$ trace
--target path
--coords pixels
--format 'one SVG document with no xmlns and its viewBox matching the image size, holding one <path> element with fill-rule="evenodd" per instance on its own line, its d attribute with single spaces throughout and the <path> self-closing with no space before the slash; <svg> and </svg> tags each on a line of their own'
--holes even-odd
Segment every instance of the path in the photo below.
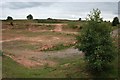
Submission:
<svg viewBox="0 0 120 80">
<path fill-rule="evenodd" d="M 114 29 L 116 30 L 112 31 L 112 36 L 115 37 L 113 36 L 118 36 L 118 32 L 120 31 L 120 27 L 119 29 Z"/>
<path fill-rule="evenodd" d="M 13 41 L 22 39 L 20 37 L 18 38 L 11 39 L 7 40 L 4 40 L 0 41 L 0 43 L 5 42 Z"/>
</svg>

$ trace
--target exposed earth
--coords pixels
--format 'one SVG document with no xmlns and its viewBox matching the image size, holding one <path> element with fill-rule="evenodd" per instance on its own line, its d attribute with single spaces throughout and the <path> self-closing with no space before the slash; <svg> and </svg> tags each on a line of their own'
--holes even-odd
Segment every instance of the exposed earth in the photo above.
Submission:
<svg viewBox="0 0 120 80">
<path fill-rule="evenodd" d="M 29 28 L 28 30 L 10 29 L 7 28 L 2 30 L 3 34 L 2 35 L 3 37 L 1 43 L 3 43 L 3 50 L 5 53 L 5 55 L 11 58 L 20 64 L 26 66 L 24 67 L 32 68 L 30 67 L 35 67 L 47 65 L 53 67 L 59 64 L 57 61 L 52 60 L 52 59 L 57 58 L 66 58 L 66 57 L 70 58 L 76 56 L 83 56 L 82 52 L 81 52 L 74 48 L 73 47 L 66 49 L 58 51 L 39 51 L 43 48 L 50 48 L 59 44 L 69 45 L 70 44 L 74 44 L 76 40 L 75 39 L 74 35 L 76 35 L 79 33 L 75 31 L 64 31 L 62 28 L 62 27 L 67 24 L 53 24 L 54 26 L 53 31 L 51 28 L 50 30 L 36 29 Z M 47 23 L 46 25 L 48 25 Z M 51 23 L 50 25 L 52 25 Z"/>
<path fill-rule="evenodd" d="M 60 64 L 56 61 L 51 60 L 55 58 L 60 58 L 60 59 L 68 57 L 69 58 L 76 56 L 83 56 L 84 54 L 80 51 L 79 51 L 73 47 L 66 49 L 58 51 L 39 51 L 43 48 L 52 48 L 54 46 L 59 44 L 59 43 L 67 45 L 73 43 L 75 43 L 75 36 L 73 36 L 78 34 L 78 32 L 74 31 L 64 31 L 62 28 L 62 27 L 67 24 L 53 24 L 54 26 L 53 30 L 47 30 L 35 29 L 29 28 L 28 30 L 24 30 L 14 29 L 16 30 L 7 29 L 7 28 L 2 30 L 3 32 L 2 36 L 3 36 L 1 43 L 3 43 L 3 49 L 6 54 L 5 55 L 11 58 L 20 64 L 25 66 L 26 67 L 31 68 L 29 67 L 34 67 L 43 66 L 47 64 L 48 65 L 52 67 L 57 66 L 55 65 Z M 116 36 L 118 33 L 117 29 L 116 31 L 115 29 L 112 34 L 114 34 L 111 36 Z M 45 24 L 48 25 L 50 24 Z M 52 25 L 51 23 L 50 25 Z M 27 47 L 24 47 L 25 46 Z"/>
</svg>

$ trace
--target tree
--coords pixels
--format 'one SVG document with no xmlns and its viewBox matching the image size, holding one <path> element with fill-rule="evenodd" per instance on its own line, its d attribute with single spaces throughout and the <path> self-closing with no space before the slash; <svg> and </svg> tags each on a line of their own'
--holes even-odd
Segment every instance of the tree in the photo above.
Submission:
<svg viewBox="0 0 120 80">
<path fill-rule="evenodd" d="M 81 18 L 79 18 L 79 21 L 81 21 Z"/>
<path fill-rule="evenodd" d="M 47 20 L 54 20 L 51 18 L 47 18 Z"/>
<path fill-rule="evenodd" d="M 101 13 L 99 9 L 93 9 L 93 13 L 92 11 L 90 15 L 89 13 L 87 20 L 87 23 L 83 28 L 81 33 L 80 36 L 77 37 L 77 44 L 76 46 L 77 48 L 85 53 L 85 59 L 88 63 L 88 65 L 89 69 L 93 71 L 94 73 L 94 71 L 99 73 L 100 72 L 104 71 L 105 69 L 105 68 L 109 67 L 109 63 L 111 63 L 114 58 L 115 54 L 115 48 L 113 44 L 112 38 L 110 34 L 111 30 L 111 28 L 105 24 L 105 21 L 104 23 L 101 17 L 100 19 L 100 15 Z"/>
<path fill-rule="evenodd" d="M 27 17 L 28 20 L 32 20 L 33 18 L 33 17 L 30 13 Z"/>
<path fill-rule="evenodd" d="M 112 22 L 112 26 L 117 26 L 119 23 L 119 21 L 118 17 L 115 17 Z"/>
<path fill-rule="evenodd" d="M 12 20 L 14 19 L 10 16 L 8 16 L 6 20 Z"/>
<path fill-rule="evenodd" d="M 104 19 L 100 18 L 101 11 L 98 9 L 95 10 L 94 8 L 92 13 L 92 11 L 91 10 L 89 15 L 88 13 L 88 18 L 85 19 L 89 21 L 102 22 L 103 20 Z"/>
</svg>

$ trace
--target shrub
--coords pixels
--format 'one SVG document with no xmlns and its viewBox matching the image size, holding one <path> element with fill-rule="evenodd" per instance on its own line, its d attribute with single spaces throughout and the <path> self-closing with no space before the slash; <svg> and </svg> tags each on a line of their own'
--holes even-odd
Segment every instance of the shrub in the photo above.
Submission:
<svg viewBox="0 0 120 80">
<path fill-rule="evenodd" d="M 88 21 L 86 25 L 85 26 L 82 31 L 81 36 L 78 36 L 77 39 L 78 40 L 77 45 L 76 47 L 80 50 L 84 52 L 85 54 L 85 59 L 88 63 L 88 66 L 91 71 L 94 71 L 99 73 L 100 72 L 104 71 L 106 67 L 108 67 L 110 63 L 111 63 L 114 58 L 115 54 L 115 47 L 114 47 L 112 39 L 110 34 L 111 30 L 112 29 L 108 26 L 103 22 L 102 23 L 102 18 L 100 18 L 100 13 L 101 13 L 99 9 L 93 9 L 93 13 L 92 11 L 91 13 L 87 19 Z"/>
</svg>

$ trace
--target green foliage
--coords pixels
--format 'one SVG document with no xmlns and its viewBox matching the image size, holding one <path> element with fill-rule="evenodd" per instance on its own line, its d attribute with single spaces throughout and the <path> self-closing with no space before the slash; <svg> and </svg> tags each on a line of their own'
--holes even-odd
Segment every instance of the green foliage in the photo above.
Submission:
<svg viewBox="0 0 120 80">
<path fill-rule="evenodd" d="M 93 13 L 91 10 L 89 15 L 88 13 L 88 17 L 87 19 L 88 21 L 91 20 L 89 21 L 101 22 L 103 21 L 102 18 L 100 18 L 101 11 L 97 8 L 96 10 L 94 9 L 93 8 Z"/>
<path fill-rule="evenodd" d="M 8 15 L 7 20 L 13 20 L 13 19 L 10 15 L 9 17 Z"/>
<path fill-rule="evenodd" d="M 119 21 L 118 17 L 115 17 L 112 22 L 112 26 L 117 26 L 119 23 Z"/>
<path fill-rule="evenodd" d="M 97 10 L 93 9 L 93 13 L 92 11 L 91 14 L 89 14 L 88 22 L 83 29 L 81 33 L 81 34 L 82 35 L 77 37 L 78 42 L 76 47 L 80 50 L 84 52 L 85 54 L 85 58 L 88 63 L 88 65 L 90 69 L 91 70 L 97 72 L 99 71 L 100 72 L 104 71 L 106 67 L 108 67 L 111 62 L 113 61 L 115 54 L 115 47 L 114 47 L 110 33 L 111 32 L 111 28 L 108 26 L 103 22 L 102 23 L 102 18 L 100 18 L 100 10 L 96 9 Z"/>
<path fill-rule="evenodd" d="M 28 20 L 32 20 L 33 18 L 33 17 L 30 13 L 27 17 Z"/>
</svg>

